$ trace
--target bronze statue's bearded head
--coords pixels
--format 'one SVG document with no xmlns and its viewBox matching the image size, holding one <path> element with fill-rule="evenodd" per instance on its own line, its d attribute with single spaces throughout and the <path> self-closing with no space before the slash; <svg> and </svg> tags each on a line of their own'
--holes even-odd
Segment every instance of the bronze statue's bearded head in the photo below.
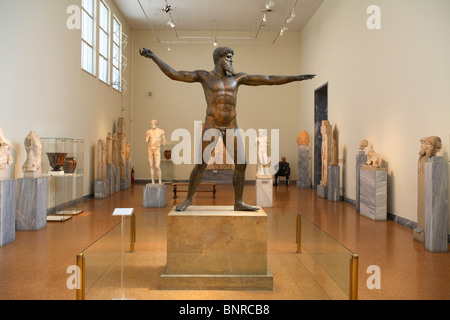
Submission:
<svg viewBox="0 0 450 320">
<path fill-rule="evenodd" d="M 229 76 L 236 74 L 232 65 L 234 52 L 231 48 L 227 47 L 219 47 L 214 51 L 213 56 L 214 64 L 217 65 L 225 71 L 228 77 Z"/>
</svg>

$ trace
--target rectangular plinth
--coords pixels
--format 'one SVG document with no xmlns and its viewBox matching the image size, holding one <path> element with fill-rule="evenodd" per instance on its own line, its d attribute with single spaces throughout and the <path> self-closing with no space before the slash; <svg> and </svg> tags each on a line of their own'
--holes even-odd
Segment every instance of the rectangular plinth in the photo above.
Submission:
<svg viewBox="0 0 450 320">
<path fill-rule="evenodd" d="M 443 162 L 442 157 L 433 156 L 425 165 L 425 249 L 432 252 L 447 252 L 448 241 L 447 230 L 447 165 Z"/>
<path fill-rule="evenodd" d="M 161 276 L 161 289 L 164 290 L 273 290 L 273 276 L 270 270 L 268 268 L 267 273 L 263 275 L 187 275 L 167 274 L 166 269 Z"/>
<path fill-rule="evenodd" d="M 108 180 L 104 180 L 96 179 L 94 183 L 94 198 L 97 199 L 101 199 L 105 198 L 109 196 L 110 188 L 109 183 L 108 185 Z"/>
<path fill-rule="evenodd" d="M 383 168 L 362 168 L 360 172 L 360 213 L 365 216 L 373 220 L 387 220 L 387 171 Z"/>
<path fill-rule="evenodd" d="M 47 223 L 47 178 L 23 178 L 17 180 L 17 204 L 16 227 L 16 231 L 36 231 L 46 227 Z"/>
<path fill-rule="evenodd" d="M 257 206 L 266 207 L 272 207 L 273 205 L 273 179 L 271 178 L 258 178 L 257 176 L 256 181 L 256 204 Z"/>
<path fill-rule="evenodd" d="M 273 277 L 267 267 L 267 216 L 262 209 L 255 212 L 234 211 L 232 206 L 189 206 L 185 212 L 177 212 L 174 207 L 168 216 L 167 229 L 167 264 L 165 272 L 161 275 L 161 286 L 165 289 L 210 289 L 225 290 L 230 289 L 271 290 Z"/>
<path fill-rule="evenodd" d="M 330 201 L 340 201 L 340 167 L 338 166 L 328 166 L 328 174 L 327 195 L 327 199 Z"/>
<path fill-rule="evenodd" d="M 15 240 L 15 225 L 16 203 L 16 180 L 4 180 L 0 182 L 0 247 L 12 242 Z"/>
<path fill-rule="evenodd" d="M 146 208 L 161 208 L 166 206 L 167 196 L 167 186 L 163 184 L 153 184 L 149 183 L 144 187 L 143 194 L 143 206 Z"/>
<path fill-rule="evenodd" d="M 317 195 L 322 198 L 327 198 L 328 195 L 327 186 L 324 186 L 319 184 L 317 187 Z"/>
</svg>

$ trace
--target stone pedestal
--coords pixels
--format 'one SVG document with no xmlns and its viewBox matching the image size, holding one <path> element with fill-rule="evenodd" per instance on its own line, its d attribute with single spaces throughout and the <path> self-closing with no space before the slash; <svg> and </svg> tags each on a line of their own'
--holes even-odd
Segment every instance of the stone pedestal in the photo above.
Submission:
<svg viewBox="0 0 450 320">
<path fill-rule="evenodd" d="M 149 183 L 144 187 L 143 194 L 143 206 L 146 208 L 161 208 L 166 206 L 167 198 L 167 187 L 165 184 L 161 184 L 155 183 L 156 184 Z"/>
<path fill-rule="evenodd" d="M 161 289 L 170 290 L 273 290 L 273 277 L 267 265 L 267 216 L 262 209 L 256 212 L 233 211 L 233 206 L 189 206 L 185 212 L 177 212 L 174 207 L 167 217 L 167 265 L 161 277 Z"/>
<path fill-rule="evenodd" d="M 46 177 L 40 178 L 25 178 L 17 179 L 17 203 L 16 226 L 16 231 L 36 231 L 44 228 L 47 224 L 47 189 L 48 181 Z"/>
<path fill-rule="evenodd" d="M 340 201 L 340 167 L 338 166 L 331 165 L 329 166 L 328 167 L 328 174 L 327 195 L 327 199 L 330 201 Z"/>
<path fill-rule="evenodd" d="M 310 150 L 309 146 L 299 145 L 298 148 L 298 171 L 297 188 L 311 188 L 310 169 Z"/>
<path fill-rule="evenodd" d="M 104 180 L 96 179 L 94 183 L 94 198 L 97 199 L 102 199 L 108 197 L 110 194 L 110 186 L 108 180 Z"/>
<path fill-rule="evenodd" d="M 0 247 L 12 242 L 15 240 L 15 226 L 16 204 L 16 180 L 4 180 L 0 182 Z"/>
<path fill-rule="evenodd" d="M 130 159 L 127 159 L 126 162 L 125 174 L 125 178 L 120 180 L 120 190 L 126 190 L 130 188 L 131 184 L 131 164 Z"/>
<path fill-rule="evenodd" d="M 360 172 L 361 168 L 367 161 L 367 156 L 365 152 L 363 151 L 359 151 L 356 156 L 356 206 L 356 212 L 360 212 Z"/>
<path fill-rule="evenodd" d="M 257 176 L 256 179 L 256 205 L 262 207 L 272 207 L 273 205 L 273 180 L 272 176 L 266 176 L 268 177 L 261 176 Z"/>
<path fill-rule="evenodd" d="M 120 167 L 119 167 L 115 165 L 107 165 L 106 171 L 107 179 L 109 183 L 110 189 L 110 194 L 113 194 L 120 191 Z"/>
<path fill-rule="evenodd" d="M 366 168 L 362 167 L 360 174 L 360 213 L 365 216 L 373 220 L 387 220 L 387 172 L 385 168 Z"/>
<path fill-rule="evenodd" d="M 435 156 L 430 158 L 425 164 L 425 249 L 432 252 L 447 252 L 447 245 L 448 241 L 447 230 L 447 168 L 441 157 Z"/>
<path fill-rule="evenodd" d="M 317 187 L 317 195 L 322 198 L 326 198 L 328 197 L 328 193 L 327 186 L 326 186 L 319 184 Z"/>
</svg>

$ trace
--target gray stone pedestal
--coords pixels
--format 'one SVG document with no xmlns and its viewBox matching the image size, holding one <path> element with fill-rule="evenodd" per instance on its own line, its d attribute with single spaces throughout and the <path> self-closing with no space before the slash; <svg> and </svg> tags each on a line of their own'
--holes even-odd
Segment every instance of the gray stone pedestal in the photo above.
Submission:
<svg viewBox="0 0 450 320">
<path fill-rule="evenodd" d="M 363 151 L 359 151 L 356 156 L 356 212 L 360 212 L 360 172 L 361 168 L 367 161 L 367 156 L 365 152 Z"/>
<path fill-rule="evenodd" d="M 340 166 L 336 166 L 332 165 L 334 166 L 328 166 L 328 174 L 327 195 L 327 199 L 330 201 L 340 201 Z"/>
<path fill-rule="evenodd" d="M 429 159 L 425 164 L 425 249 L 432 252 L 447 252 L 447 196 L 447 168 L 441 157 L 435 156 Z"/>
<path fill-rule="evenodd" d="M 327 198 L 328 196 L 328 191 L 327 186 L 324 186 L 320 184 L 317 187 L 317 195 L 322 198 Z"/>
<path fill-rule="evenodd" d="M 156 184 L 149 183 L 144 187 L 143 194 L 143 206 L 147 208 L 161 208 L 166 206 L 167 198 L 167 186 L 164 184 L 160 184 L 154 183 Z"/>
<path fill-rule="evenodd" d="M 273 205 L 273 179 L 270 175 L 269 177 L 256 177 L 256 205 L 262 207 L 272 207 Z"/>
<path fill-rule="evenodd" d="M 113 194 L 120 191 L 120 167 L 113 165 L 107 165 L 106 173 L 110 188 L 110 194 Z"/>
<path fill-rule="evenodd" d="M 360 213 L 365 216 L 373 220 L 387 220 L 387 172 L 385 168 L 366 168 L 361 168 L 360 181 Z"/>
<path fill-rule="evenodd" d="M 36 231 L 44 228 L 47 224 L 47 189 L 48 181 L 46 177 L 39 178 L 25 178 L 17 179 L 17 203 L 16 226 L 16 231 Z"/>
<path fill-rule="evenodd" d="M 124 179 L 121 179 L 120 182 L 120 190 L 126 190 L 130 188 L 131 184 L 131 164 L 130 159 L 127 159 L 126 162 L 125 175 Z"/>
<path fill-rule="evenodd" d="M 15 225 L 16 203 L 16 180 L 4 180 L 0 182 L 0 247 L 12 242 L 15 240 Z"/>
<path fill-rule="evenodd" d="M 297 188 L 311 188 L 310 169 L 310 150 L 309 146 L 298 145 L 298 171 Z"/>
<path fill-rule="evenodd" d="M 107 179 L 104 180 L 98 179 L 94 181 L 94 198 L 97 199 L 102 199 L 108 197 L 110 193 L 110 186 Z"/>
</svg>

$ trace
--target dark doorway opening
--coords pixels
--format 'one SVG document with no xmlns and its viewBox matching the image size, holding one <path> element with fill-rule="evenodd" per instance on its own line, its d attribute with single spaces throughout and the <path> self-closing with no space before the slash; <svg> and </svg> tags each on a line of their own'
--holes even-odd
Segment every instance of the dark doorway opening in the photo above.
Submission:
<svg viewBox="0 0 450 320">
<path fill-rule="evenodd" d="M 320 131 L 322 120 L 328 120 L 328 83 L 326 83 L 315 90 L 314 117 L 314 168 L 313 183 L 313 187 L 315 190 L 320 183 L 322 174 L 322 159 L 321 154 L 322 140 L 322 136 Z"/>
</svg>

